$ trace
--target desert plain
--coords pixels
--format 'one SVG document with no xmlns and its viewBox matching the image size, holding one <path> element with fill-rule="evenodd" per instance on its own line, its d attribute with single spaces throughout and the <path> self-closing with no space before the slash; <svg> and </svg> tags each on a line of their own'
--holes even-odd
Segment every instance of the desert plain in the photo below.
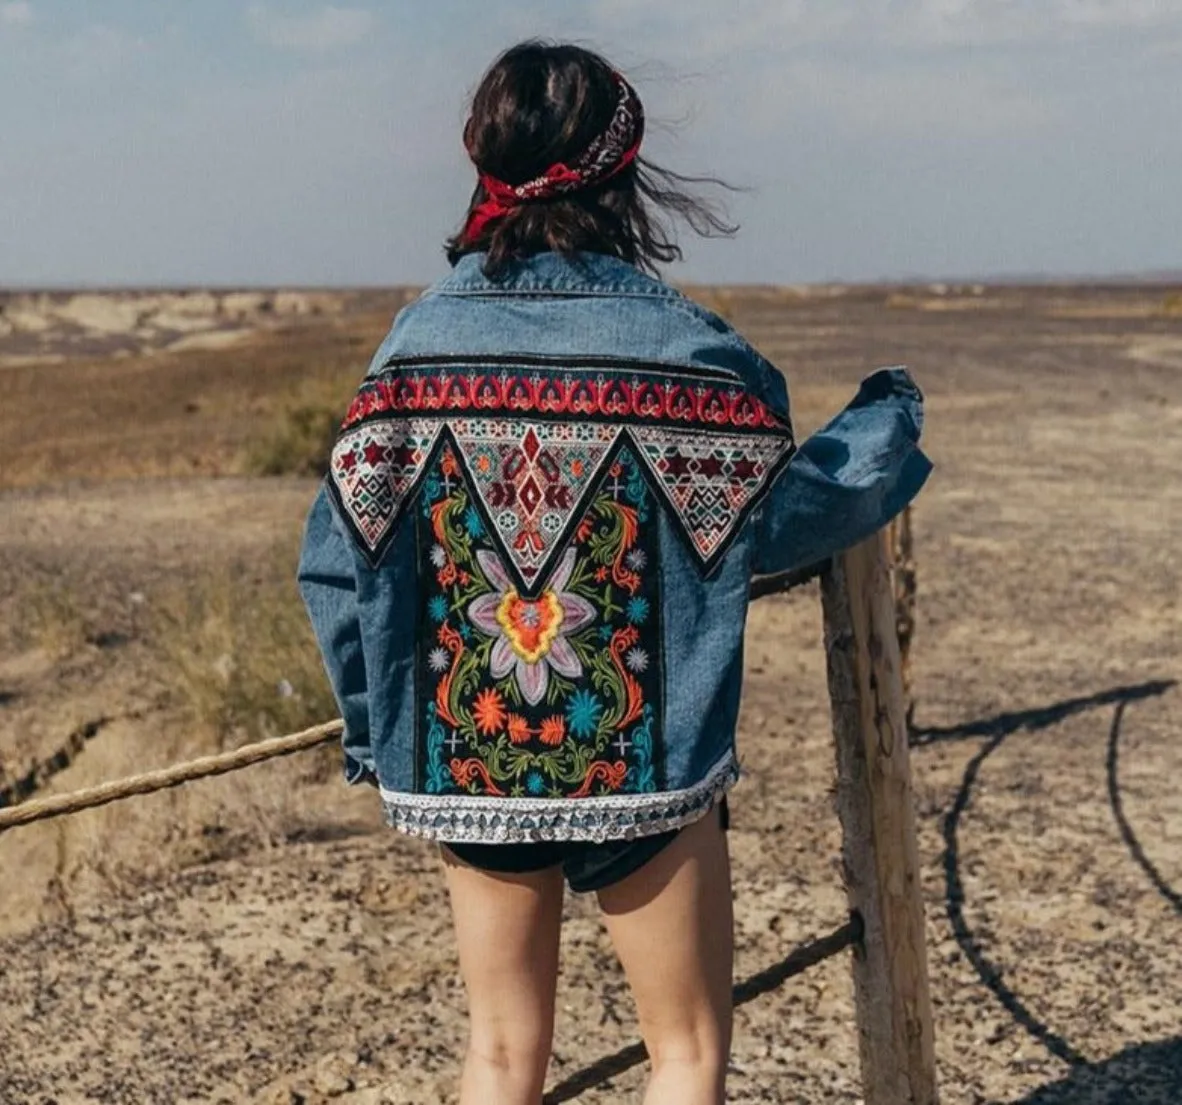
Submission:
<svg viewBox="0 0 1182 1105">
<path fill-rule="evenodd" d="M 1177 287 L 1100 285 L 692 288 L 787 373 L 799 435 L 816 428 L 876 365 L 908 363 L 927 396 L 925 443 L 937 469 L 914 509 L 920 614 L 912 656 L 915 706 L 912 758 L 942 1101 L 950 1105 L 1175 1105 L 1182 1100 L 1182 393 L 1182 296 Z M 316 488 L 315 459 L 391 319 L 410 289 L 0 294 L 0 795 L 6 803 L 63 792 L 328 719 L 333 711 L 292 584 L 300 524 Z M 371 1105 L 449 1101 L 463 1047 L 463 1003 L 438 860 L 430 847 L 386 830 L 371 792 L 343 786 L 331 748 L 0 835 L 0 1101 L 7 1105 L 239 1103 Z M 740 741 L 745 777 L 731 797 L 738 982 L 755 977 L 845 922 L 818 591 L 815 585 L 752 605 Z M 861 1100 L 848 955 L 844 952 L 746 1002 L 737 1010 L 731 1101 L 853 1105 Z M 575 1092 L 592 1066 L 637 1037 L 628 993 L 591 901 L 568 899 L 551 1099 L 615 1103 L 640 1098 L 640 1067 Z"/>
</svg>

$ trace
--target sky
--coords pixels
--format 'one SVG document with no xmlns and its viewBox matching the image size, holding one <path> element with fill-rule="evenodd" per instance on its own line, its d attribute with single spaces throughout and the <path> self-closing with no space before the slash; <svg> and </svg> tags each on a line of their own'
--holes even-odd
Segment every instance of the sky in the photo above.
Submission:
<svg viewBox="0 0 1182 1105">
<path fill-rule="evenodd" d="M 645 154 L 677 170 L 720 175 L 742 189 L 724 200 L 741 233 L 731 241 L 701 241 L 685 230 L 686 261 L 667 275 L 685 281 L 781 283 L 989 277 L 1010 274 L 1104 275 L 1182 269 L 1182 0 L 360 0 L 356 3 L 116 0 L 0 0 L 0 285 L 381 285 L 426 282 L 445 272 L 441 243 L 461 218 L 474 178 L 459 141 L 467 102 L 483 70 L 502 48 L 533 35 L 579 42 L 604 52 L 634 80 L 649 113 Z"/>
</svg>

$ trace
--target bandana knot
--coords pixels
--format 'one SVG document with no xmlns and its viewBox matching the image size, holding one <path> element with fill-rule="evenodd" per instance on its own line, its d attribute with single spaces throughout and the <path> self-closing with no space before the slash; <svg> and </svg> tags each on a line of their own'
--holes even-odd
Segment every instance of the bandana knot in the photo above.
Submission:
<svg viewBox="0 0 1182 1105">
<path fill-rule="evenodd" d="M 582 153 L 569 164 L 555 163 L 537 177 L 520 184 L 510 184 L 484 173 L 478 178 L 488 197 L 471 212 L 462 235 L 464 242 L 474 242 L 482 235 L 488 225 L 526 203 L 545 200 L 593 187 L 617 175 L 637 158 L 644 133 L 644 114 L 638 95 L 621 74 L 613 73 L 619 95 L 615 111 L 606 129 L 594 138 Z"/>
</svg>

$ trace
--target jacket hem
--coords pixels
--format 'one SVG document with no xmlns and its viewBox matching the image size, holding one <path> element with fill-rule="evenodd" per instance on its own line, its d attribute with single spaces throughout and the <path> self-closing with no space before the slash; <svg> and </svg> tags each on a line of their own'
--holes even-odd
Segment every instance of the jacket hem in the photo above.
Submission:
<svg viewBox="0 0 1182 1105">
<path fill-rule="evenodd" d="M 700 782 L 688 788 L 664 792 L 580 798 L 552 799 L 477 796 L 463 794 L 441 795 L 415 794 L 379 789 L 388 825 L 406 834 L 440 842 L 496 844 L 543 842 L 626 840 L 677 829 L 702 817 L 739 779 L 739 768 L 732 752 L 727 753 Z"/>
</svg>

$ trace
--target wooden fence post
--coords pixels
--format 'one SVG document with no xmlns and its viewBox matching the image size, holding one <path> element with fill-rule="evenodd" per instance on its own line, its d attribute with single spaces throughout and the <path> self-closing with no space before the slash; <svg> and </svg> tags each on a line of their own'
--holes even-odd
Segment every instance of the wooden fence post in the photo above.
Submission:
<svg viewBox="0 0 1182 1105">
<path fill-rule="evenodd" d="M 886 533 L 880 533 L 836 557 L 822 584 L 826 652 L 837 765 L 837 800 L 843 831 L 843 866 L 850 906 L 863 918 L 864 938 L 853 957 L 864 1105 L 937 1105 L 934 1037 L 926 958 L 924 919 L 910 775 L 906 717 Z"/>
<path fill-rule="evenodd" d="M 910 729 L 916 707 L 910 664 L 911 648 L 916 626 L 917 584 L 917 571 L 914 553 L 912 522 L 912 508 L 910 504 L 889 526 L 893 589 L 896 614 L 896 624 L 900 655 L 900 671 L 907 721 Z"/>
</svg>

